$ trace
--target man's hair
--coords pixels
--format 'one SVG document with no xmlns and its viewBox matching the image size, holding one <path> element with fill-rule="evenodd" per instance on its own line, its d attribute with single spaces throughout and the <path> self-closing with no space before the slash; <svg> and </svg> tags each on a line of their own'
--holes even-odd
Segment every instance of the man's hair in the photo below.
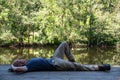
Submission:
<svg viewBox="0 0 120 80">
<path fill-rule="evenodd" d="M 20 63 L 18 60 L 24 59 L 22 58 L 17 58 L 19 59 L 15 59 L 12 64 L 16 67 L 18 67 Z"/>
</svg>

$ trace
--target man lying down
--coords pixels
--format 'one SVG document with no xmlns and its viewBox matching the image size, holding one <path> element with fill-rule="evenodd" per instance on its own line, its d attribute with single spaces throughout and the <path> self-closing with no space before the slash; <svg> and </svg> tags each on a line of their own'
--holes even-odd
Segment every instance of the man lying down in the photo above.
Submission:
<svg viewBox="0 0 120 80">
<path fill-rule="evenodd" d="M 24 72 L 39 71 L 109 71 L 111 68 L 110 64 L 106 64 L 94 65 L 86 65 L 75 62 L 75 59 L 72 53 L 71 53 L 69 44 L 66 42 L 62 42 L 55 51 L 54 55 L 52 55 L 54 56 L 48 59 L 44 58 L 33 58 L 27 61 L 24 59 L 18 59 L 14 60 L 12 64 L 11 65 L 11 69 L 10 67 L 9 71 L 16 72 Z M 64 60 L 64 56 L 65 56 L 69 59 L 68 60 Z"/>
</svg>

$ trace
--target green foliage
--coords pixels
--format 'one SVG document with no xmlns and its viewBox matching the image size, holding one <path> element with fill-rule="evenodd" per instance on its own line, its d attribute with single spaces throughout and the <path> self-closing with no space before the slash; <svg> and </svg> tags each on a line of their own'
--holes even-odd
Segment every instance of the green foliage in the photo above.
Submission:
<svg viewBox="0 0 120 80">
<path fill-rule="evenodd" d="M 49 43 L 53 44 L 58 43 L 65 40 L 66 41 L 72 42 L 76 41 L 82 43 L 87 43 L 89 46 L 94 45 L 115 45 L 120 39 L 120 31 L 119 33 L 120 27 L 119 4 L 119 0 L 6 0 L 0 0 L 0 42 L 9 42 L 32 43 L 38 43 L 45 44 Z M 8 33 L 7 35 L 5 34 Z"/>
</svg>

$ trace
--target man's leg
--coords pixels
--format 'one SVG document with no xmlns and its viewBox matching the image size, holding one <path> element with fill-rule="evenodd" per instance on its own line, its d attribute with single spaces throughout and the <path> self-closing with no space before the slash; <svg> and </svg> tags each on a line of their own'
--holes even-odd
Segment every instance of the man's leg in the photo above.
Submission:
<svg viewBox="0 0 120 80">
<path fill-rule="evenodd" d="M 55 65 L 57 70 L 66 71 L 96 71 L 100 70 L 98 69 L 98 65 L 85 65 L 74 62 L 69 62 L 71 61 L 64 60 L 60 58 L 54 58 L 55 62 L 54 65 Z"/>
<path fill-rule="evenodd" d="M 76 63 L 75 62 L 73 63 L 76 69 L 76 70 L 81 71 L 107 71 L 111 70 L 111 68 L 110 64 L 106 64 L 96 65 L 87 65 Z"/>
<path fill-rule="evenodd" d="M 64 56 L 65 54 L 68 59 L 70 61 L 74 62 L 75 60 L 73 55 L 70 50 L 70 48 L 67 42 L 62 42 L 58 47 L 55 52 L 53 56 L 53 58 L 57 57 L 58 58 L 64 59 Z"/>
<path fill-rule="evenodd" d="M 73 63 L 77 71 L 99 71 L 99 69 L 98 65 L 86 65 L 78 63 Z"/>
<path fill-rule="evenodd" d="M 75 62 L 69 62 L 71 61 L 75 61 L 73 54 L 71 53 L 69 45 L 68 46 L 67 42 L 62 42 L 58 47 L 55 52 L 55 55 L 54 53 L 53 57 L 55 61 L 55 65 L 57 65 L 57 69 L 60 70 L 77 70 L 88 71 L 92 70 L 90 71 L 94 71 L 98 69 L 98 66 L 94 66 L 88 65 L 90 66 L 80 64 Z M 65 60 L 63 60 L 64 56 L 65 54 L 66 56 L 67 57 L 69 61 Z"/>
<path fill-rule="evenodd" d="M 62 42 L 56 50 L 54 55 L 53 56 L 54 61 L 55 59 L 54 65 L 56 66 L 57 70 L 72 70 L 76 71 L 74 70 L 79 71 L 99 71 L 100 69 L 98 65 L 85 65 L 74 62 L 70 62 L 72 59 L 74 61 L 75 60 L 73 55 L 70 51 L 69 45 L 65 42 Z M 64 56 L 65 54 L 69 60 L 70 61 L 64 60 L 63 61 Z"/>
</svg>

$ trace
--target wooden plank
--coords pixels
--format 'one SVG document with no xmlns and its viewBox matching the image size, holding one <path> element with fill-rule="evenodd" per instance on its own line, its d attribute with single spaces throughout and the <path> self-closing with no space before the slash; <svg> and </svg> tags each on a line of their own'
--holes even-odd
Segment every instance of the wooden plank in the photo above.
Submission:
<svg viewBox="0 0 120 80">
<path fill-rule="evenodd" d="M 50 71 L 52 72 L 47 71 L 31 72 L 26 73 L 22 74 L 12 73 L 7 71 L 7 69 L 11 66 L 9 65 L 0 65 L 0 80 L 120 80 L 120 66 L 112 66 L 111 71 L 107 72 L 97 71 Z"/>
</svg>

